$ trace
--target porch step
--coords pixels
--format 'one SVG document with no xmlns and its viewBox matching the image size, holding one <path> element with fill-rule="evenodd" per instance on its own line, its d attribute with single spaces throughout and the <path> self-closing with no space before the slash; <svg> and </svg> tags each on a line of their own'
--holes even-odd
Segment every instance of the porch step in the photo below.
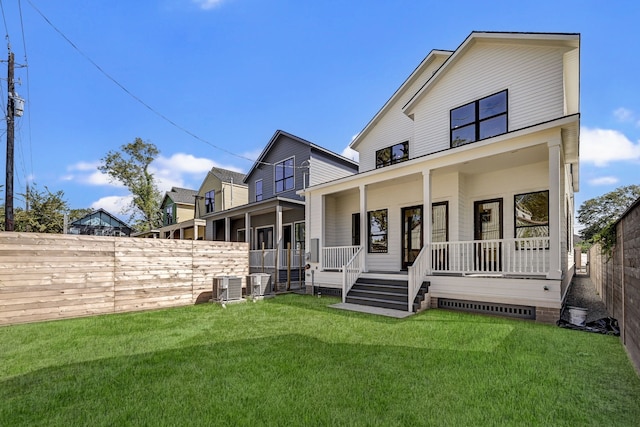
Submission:
<svg viewBox="0 0 640 427">
<path fill-rule="evenodd" d="M 430 285 L 430 282 L 426 281 L 424 281 L 419 289 L 415 299 L 414 298 L 413 307 L 413 312 L 417 313 L 419 311 L 423 301 L 424 301 Z"/>
<path fill-rule="evenodd" d="M 403 311 L 407 311 L 408 307 L 407 299 L 408 297 L 408 280 L 395 280 L 361 277 L 356 282 L 351 289 L 346 297 L 346 302 L 349 303 L 390 309 Z"/>
</svg>

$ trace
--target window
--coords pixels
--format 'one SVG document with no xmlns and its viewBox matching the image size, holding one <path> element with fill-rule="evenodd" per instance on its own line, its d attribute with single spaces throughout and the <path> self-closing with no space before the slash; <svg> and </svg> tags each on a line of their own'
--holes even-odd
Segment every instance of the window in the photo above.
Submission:
<svg viewBox="0 0 640 427">
<path fill-rule="evenodd" d="M 255 201 L 262 201 L 263 199 L 263 182 L 260 178 L 260 180 L 255 181 Z"/>
<path fill-rule="evenodd" d="M 388 213 L 387 209 L 382 209 L 368 212 L 368 219 L 369 231 L 368 236 L 369 238 L 368 253 L 388 253 L 387 224 Z"/>
<path fill-rule="evenodd" d="M 294 160 L 295 159 L 291 158 L 278 163 L 275 166 L 275 192 L 277 193 L 294 189 Z"/>
<path fill-rule="evenodd" d="M 432 203 L 432 242 L 448 242 L 448 202 L 445 202 Z"/>
<path fill-rule="evenodd" d="M 535 192 L 515 195 L 514 199 L 515 235 L 516 238 L 524 238 L 549 237 L 549 191 Z"/>
<path fill-rule="evenodd" d="M 451 146 L 452 148 L 471 143 L 480 140 L 502 134 L 507 133 L 507 90 L 505 90 L 451 110 L 450 117 Z"/>
<path fill-rule="evenodd" d="M 173 205 L 169 205 L 165 207 L 165 212 L 164 225 L 169 225 L 173 224 Z"/>
<path fill-rule="evenodd" d="M 409 154 L 408 141 L 407 141 L 376 151 L 376 168 L 380 168 L 405 161 L 409 159 Z"/>
<path fill-rule="evenodd" d="M 352 215 L 352 246 L 360 246 L 361 244 L 360 233 L 361 224 L 360 217 L 360 213 L 355 213 L 353 214 Z"/>
<path fill-rule="evenodd" d="M 294 224 L 294 234 L 295 244 L 294 248 L 296 249 L 300 249 L 304 250 L 305 246 L 305 223 L 303 222 L 299 222 Z"/>
<path fill-rule="evenodd" d="M 264 249 L 273 249 L 273 227 L 263 227 L 265 228 L 260 228 L 256 230 L 257 238 L 257 249 L 262 249 L 264 243 Z"/>
<path fill-rule="evenodd" d="M 215 211 L 215 189 L 205 193 L 205 212 L 207 213 L 211 213 Z"/>
</svg>

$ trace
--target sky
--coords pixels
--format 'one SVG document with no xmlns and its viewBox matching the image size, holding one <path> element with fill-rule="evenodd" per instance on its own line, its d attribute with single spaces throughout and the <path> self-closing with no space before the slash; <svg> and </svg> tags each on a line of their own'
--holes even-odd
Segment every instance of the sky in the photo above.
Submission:
<svg viewBox="0 0 640 427">
<path fill-rule="evenodd" d="M 588 0 L 487 1 L 275 0 L 1 0 L 6 45 L 15 53 L 16 90 L 26 103 L 24 115 L 16 120 L 14 192 L 16 207 L 24 206 L 23 194 L 28 183 L 39 190 L 62 191 L 71 209 L 103 208 L 117 216 L 130 199 L 127 190 L 96 170 L 102 158 L 138 137 L 155 144 L 161 153 L 152 166 L 162 194 L 174 186 L 197 189 L 212 166 L 247 172 L 278 128 L 353 159 L 348 145 L 432 49 L 455 50 L 472 31 L 559 32 L 581 34 L 581 111 L 580 190 L 576 195 L 576 206 L 624 185 L 640 184 L 640 33 L 636 30 L 640 19 L 640 2 Z M 6 123 L 0 124 L 0 185 L 5 185 Z M 1 55 L 0 107 L 6 111 L 6 55 Z M 0 194 L 4 204 L 4 187 Z"/>
</svg>

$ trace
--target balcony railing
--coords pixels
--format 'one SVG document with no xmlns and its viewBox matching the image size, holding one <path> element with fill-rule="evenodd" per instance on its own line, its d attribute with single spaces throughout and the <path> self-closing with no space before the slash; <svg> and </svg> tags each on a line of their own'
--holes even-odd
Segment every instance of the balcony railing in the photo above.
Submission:
<svg viewBox="0 0 640 427">
<path fill-rule="evenodd" d="M 485 274 L 525 274 L 543 275 L 549 272 L 549 238 L 507 239 L 474 241 L 444 242 L 432 243 L 431 258 L 431 272 L 436 273 Z"/>
</svg>

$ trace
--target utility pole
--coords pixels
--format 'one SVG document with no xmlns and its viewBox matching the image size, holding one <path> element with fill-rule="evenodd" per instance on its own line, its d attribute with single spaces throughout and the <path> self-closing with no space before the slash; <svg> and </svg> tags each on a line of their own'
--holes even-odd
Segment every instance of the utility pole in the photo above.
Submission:
<svg viewBox="0 0 640 427">
<path fill-rule="evenodd" d="M 9 52 L 8 67 L 8 96 L 6 122 L 7 126 L 6 132 L 7 136 L 6 163 L 6 185 L 5 208 L 5 231 L 14 231 L 14 200 L 13 196 L 14 168 L 14 82 L 14 56 L 13 52 Z"/>
</svg>

